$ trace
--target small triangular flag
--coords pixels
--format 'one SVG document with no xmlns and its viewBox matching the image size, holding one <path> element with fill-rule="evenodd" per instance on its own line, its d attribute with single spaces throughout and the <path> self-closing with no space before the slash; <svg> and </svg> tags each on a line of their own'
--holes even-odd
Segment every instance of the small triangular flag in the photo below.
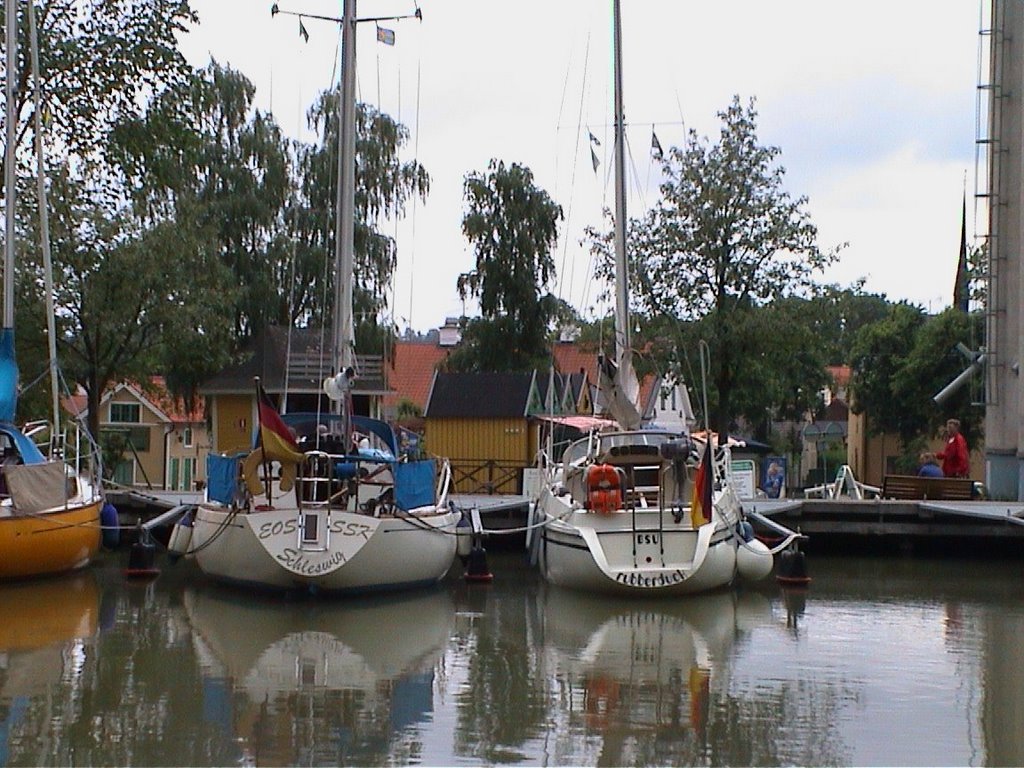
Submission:
<svg viewBox="0 0 1024 768">
<path fill-rule="evenodd" d="M 596 173 L 599 165 L 599 161 L 597 156 L 592 147 L 591 149 L 592 163 L 594 172 Z"/>
<path fill-rule="evenodd" d="M 653 156 L 658 159 L 663 159 L 663 152 L 662 147 L 656 135 L 656 134 L 652 125 L 652 143 L 651 147 Z"/>
<path fill-rule="evenodd" d="M 299 19 L 299 35 L 303 38 L 304 42 L 308 42 L 309 38 L 309 34 L 303 24 L 301 16 Z"/>
<path fill-rule="evenodd" d="M 597 146 L 601 146 L 601 142 L 589 131 L 588 132 L 589 139 L 592 144 Z"/>
<path fill-rule="evenodd" d="M 393 46 L 395 43 L 395 31 L 378 26 L 377 27 L 377 40 L 387 45 Z"/>
</svg>

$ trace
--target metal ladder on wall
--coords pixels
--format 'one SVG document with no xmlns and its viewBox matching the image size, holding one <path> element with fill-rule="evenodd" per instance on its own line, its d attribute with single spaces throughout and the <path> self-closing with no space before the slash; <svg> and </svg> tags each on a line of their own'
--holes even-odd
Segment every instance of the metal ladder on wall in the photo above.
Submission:
<svg viewBox="0 0 1024 768">
<path fill-rule="evenodd" d="M 1005 204 L 1001 196 L 1003 177 L 1001 170 L 1007 151 L 1000 141 L 1004 102 L 1008 95 L 1003 86 L 1004 49 L 1010 42 L 1004 30 L 1004 0 L 980 0 L 975 128 L 974 243 L 983 249 L 985 268 L 985 343 L 989 366 L 994 367 L 1006 364 L 997 357 L 997 317 L 1006 312 L 1005 297 L 1001 295 L 1000 268 L 1006 257 L 998 241 L 998 222 Z M 998 405 L 997 391 L 986 373 L 983 402 L 989 406 Z M 979 228 L 978 221 L 987 222 Z"/>
</svg>

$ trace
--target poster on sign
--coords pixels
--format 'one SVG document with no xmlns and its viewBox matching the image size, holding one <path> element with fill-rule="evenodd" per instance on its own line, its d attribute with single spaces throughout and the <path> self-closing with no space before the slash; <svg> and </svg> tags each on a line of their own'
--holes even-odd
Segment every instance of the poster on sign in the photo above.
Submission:
<svg viewBox="0 0 1024 768">
<path fill-rule="evenodd" d="M 763 461 L 762 488 L 768 498 L 776 499 L 785 497 L 787 461 L 785 457 L 777 456 L 766 456 Z"/>
</svg>

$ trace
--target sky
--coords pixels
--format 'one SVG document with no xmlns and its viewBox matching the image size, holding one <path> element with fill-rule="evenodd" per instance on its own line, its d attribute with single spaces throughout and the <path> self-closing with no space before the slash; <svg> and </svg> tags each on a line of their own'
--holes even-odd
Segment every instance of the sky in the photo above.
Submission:
<svg viewBox="0 0 1024 768">
<path fill-rule="evenodd" d="M 624 94 L 628 156 L 629 217 L 638 217 L 657 202 L 661 171 L 651 156 L 652 132 L 664 148 L 683 145 L 688 129 L 715 141 L 720 127 L 719 114 L 736 96 L 756 99 L 759 141 L 779 148 L 787 193 L 803 198 L 823 248 L 842 246 L 839 261 L 819 278 L 846 286 L 863 277 L 866 289 L 937 312 L 951 303 L 966 190 L 968 241 L 984 230 L 984 212 L 976 208 L 976 153 L 979 40 L 984 0 L 866 0 L 846 4 L 826 0 L 622 0 Z M 395 32 L 394 47 L 377 42 L 374 22 L 358 24 L 357 55 L 358 99 L 392 115 L 412 132 L 402 159 L 420 161 L 432 178 L 428 199 L 409 206 L 403 219 L 381 227 L 398 241 L 398 264 L 390 302 L 397 327 L 425 331 L 476 307 L 462 304 L 455 286 L 459 274 L 474 268 L 474 253 L 461 232 L 465 174 L 486 171 L 491 159 L 524 165 L 566 214 L 554 255 L 559 277 L 552 290 L 589 318 L 608 309 L 582 237 L 586 226 L 604 227 L 601 210 L 612 205 L 611 1 L 605 0 L 359 0 L 359 18 L 412 14 L 418 1 L 423 19 L 380 23 Z M 312 142 L 303 116 L 317 94 L 337 81 L 340 34 L 335 23 L 305 17 L 306 41 L 295 16 L 270 13 L 272 0 L 191 0 L 200 22 L 180 41 L 191 64 L 202 67 L 212 58 L 243 73 L 256 85 L 255 107 L 272 113 L 286 135 Z M 277 0 L 282 11 L 340 17 L 342 0 Z"/>
</svg>

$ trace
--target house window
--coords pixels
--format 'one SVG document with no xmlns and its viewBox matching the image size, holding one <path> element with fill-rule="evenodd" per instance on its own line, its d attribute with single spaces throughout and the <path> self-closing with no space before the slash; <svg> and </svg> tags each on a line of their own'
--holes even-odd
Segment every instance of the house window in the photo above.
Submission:
<svg viewBox="0 0 1024 768">
<path fill-rule="evenodd" d="M 132 454 L 149 452 L 151 431 L 147 425 L 139 427 L 108 427 L 101 430 L 100 441 L 106 451 L 108 450 L 120 456 L 127 456 Z"/>
<path fill-rule="evenodd" d="M 150 449 L 150 427 L 138 427 L 132 428 L 126 431 L 129 442 L 136 452 L 148 452 Z"/>
<path fill-rule="evenodd" d="M 170 462 L 170 470 L 169 475 L 170 485 L 169 490 L 175 491 L 182 490 L 179 482 L 180 464 L 180 458 L 172 458 Z"/>
<path fill-rule="evenodd" d="M 135 479 L 135 462 L 131 459 L 119 461 L 115 466 L 113 474 L 113 480 L 116 484 L 124 486 L 130 486 L 134 485 Z"/>
<path fill-rule="evenodd" d="M 110 421 L 113 423 L 141 423 L 141 409 L 139 403 L 125 403 L 115 402 L 110 404 Z"/>
<path fill-rule="evenodd" d="M 183 447 L 188 448 L 193 447 L 193 432 L 191 427 L 185 427 L 183 430 Z"/>
</svg>

